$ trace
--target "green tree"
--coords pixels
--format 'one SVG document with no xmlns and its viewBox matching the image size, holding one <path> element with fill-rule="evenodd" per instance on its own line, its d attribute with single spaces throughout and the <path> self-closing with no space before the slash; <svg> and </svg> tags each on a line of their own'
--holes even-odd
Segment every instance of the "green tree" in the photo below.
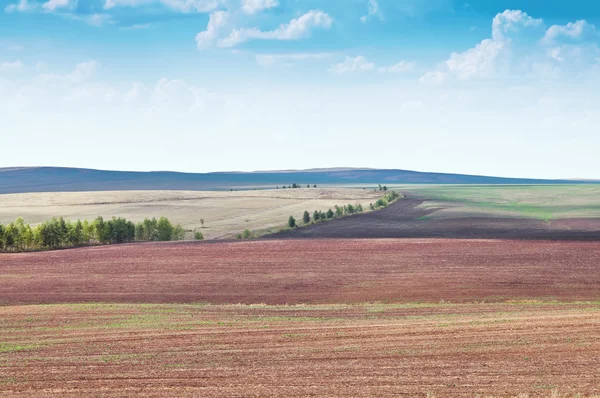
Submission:
<svg viewBox="0 0 600 398">
<path fill-rule="evenodd" d="M 306 224 L 310 223 L 311 217 L 310 219 L 310 215 L 308 211 L 305 211 L 303 215 L 303 223 Z"/>
<path fill-rule="evenodd" d="M 327 211 L 326 216 L 327 217 L 325 218 L 330 219 L 334 217 L 334 213 L 332 209 L 331 208 Z"/>
<path fill-rule="evenodd" d="M 160 241 L 171 241 L 173 237 L 174 228 L 170 221 L 166 217 L 161 217 L 158 221 L 157 227 L 158 239 Z"/>
<path fill-rule="evenodd" d="M 343 208 L 340 207 L 336 205 L 335 208 L 335 217 L 339 218 L 343 216 L 344 212 Z"/>
<path fill-rule="evenodd" d="M 361 204 L 360 203 L 356 205 L 356 209 L 355 207 L 357 213 L 359 213 L 363 212 L 363 208 Z"/>
<path fill-rule="evenodd" d="M 252 237 L 252 233 L 249 229 L 245 229 L 242 234 L 242 239 L 251 239 Z"/>
<path fill-rule="evenodd" d="M 297 227 L 296 226 L 296 221 L 294 217 L 292 216 L 290 216 L 288 220 L 288 227 L 293 228 Z"/>
<path fill-rule="evenodd" d="M 321 219 L 321 213 L 319 211 L 315 210 L 313 214 L 313 219 L 316 223 L 317 222 Z"/>
<path fill-rule="evenodd" d="M 5 228 L 0 222 L 0 251 L 6 251 L 5 242 Z"/>
<path fill-rule="evenodd" d="M 352 204 L 348 204 L 345 208 L 345 209 L 346 214 L 353 214 L 355 213 L 355 209 L 353 205 Z"/>
</svg>

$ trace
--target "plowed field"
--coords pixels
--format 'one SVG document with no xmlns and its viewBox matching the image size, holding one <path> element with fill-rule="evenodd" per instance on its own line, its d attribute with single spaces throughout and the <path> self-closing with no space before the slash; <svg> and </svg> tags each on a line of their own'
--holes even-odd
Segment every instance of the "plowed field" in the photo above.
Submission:
<svg viewBox="0 0 600 398">
<path fill-rule="evenodd" d="M 600 300 L 600 242 L 555 242 L 483 240 L 343 240 L 307 240 L 194 243 L 142 244 L 96 247 L 50 252 L 0 255 L 0 304 L 96 302 L 149 303 L 171 302 L 250 303 L 284 304 L 314 303 L 412 302 L 416 301 L 435 302 L 442 300 L 454 302 L 497 301 L 516 299 Z"/>
<path fill-rule="evenodd" d="M 526 397 L 594 396 L 600 392 L 600 304 L 582 304 L 504 303 L 500 304 L 453 304 L 296 306 L 292 307 L 227 305 L 92 305 L 17 306 L 0 308 L 0 395 L 23 397 L 128 397 L 133 396 L 156 397 L 428 397 Z"/>
<path fill-rule="evenodd" d="M 568 240 L 591 241 L 600 241 L 600 218 L 576 218 L 545 220 L 520 216 L 508 217 L 485 213 L 467 212 L 441 217 L 436 216 L 440 210 L 447 211 L 444 203 L 431 204 L 429 200 L 408 197 L 395 202 L 383 210 L 359 214 L 309 226 L 304 228 L 289 230 L 269 235 L 273 239 L 305 239 L 370 238 L 441 238 L 464 239 L 509 239 L 532 240 L 551 240 L 564 241 Z"/>
</svg>

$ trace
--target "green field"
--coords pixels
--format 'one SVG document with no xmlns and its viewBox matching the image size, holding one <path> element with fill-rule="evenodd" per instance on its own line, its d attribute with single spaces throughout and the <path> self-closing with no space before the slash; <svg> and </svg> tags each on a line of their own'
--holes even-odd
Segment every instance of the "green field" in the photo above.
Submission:
<svg viewBox="0 0 600 398">
<path fill-rule="evenodd" d="M 431 208 L 444 208 L 429 216 L 439 218 L 454 217 L 463 215 L 475 216 L 520 217 L 549 221 L 557 219 L 582 218 L 600 218 L 600 185 L 538 185 L 516 186 L 495 185 L 461 186 L 457 185 L 403 186 L 394 187 L 401 191 L 406 192 L 429 199 L 423 206 Z"/>
</svg>

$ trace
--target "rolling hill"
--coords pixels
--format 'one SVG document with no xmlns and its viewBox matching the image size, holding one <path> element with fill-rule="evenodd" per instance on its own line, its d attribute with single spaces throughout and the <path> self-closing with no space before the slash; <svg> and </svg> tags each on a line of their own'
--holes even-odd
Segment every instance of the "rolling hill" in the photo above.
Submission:
<svg viewBox="0 0 600 398">
<path fill-rule="evenodd" d="M 587 183 L 584 181 L 507 178 L 453 174 L 420 172 L 404 170 L 382 169 L 357 169 L 345 168 L 277 171 L 243 172 L 186 173 L 158 171 L 150 172 L 107 171 L 90 169 L 49 167 L 33 167 L 31 168 L 8 168 L 0 169 L 0 194 L 36 192 L 98 191 L 137 190 L 221 190 L 233 188 L 268 187 L 292 183 L 330 185 L 341 184 L 345 185 L 380 184 L 542 184 Z"/>
</svg>

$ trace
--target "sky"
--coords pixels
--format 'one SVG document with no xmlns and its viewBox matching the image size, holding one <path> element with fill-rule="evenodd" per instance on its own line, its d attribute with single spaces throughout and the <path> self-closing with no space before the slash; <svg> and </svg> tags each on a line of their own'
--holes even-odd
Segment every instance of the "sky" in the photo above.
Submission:
<svg viewBox="0 0 600 398">
<path fill-rule="evenodd" d="M 336 167 L 370 167 L 514 177 L 600 179 L 600 2 L 585 0 L 319 0 L 0 0 L 0 167 L 33 166 L 59 166 L 138 171 L 167 170 L 189 172 L 273 170 Z"/>
</svg>

